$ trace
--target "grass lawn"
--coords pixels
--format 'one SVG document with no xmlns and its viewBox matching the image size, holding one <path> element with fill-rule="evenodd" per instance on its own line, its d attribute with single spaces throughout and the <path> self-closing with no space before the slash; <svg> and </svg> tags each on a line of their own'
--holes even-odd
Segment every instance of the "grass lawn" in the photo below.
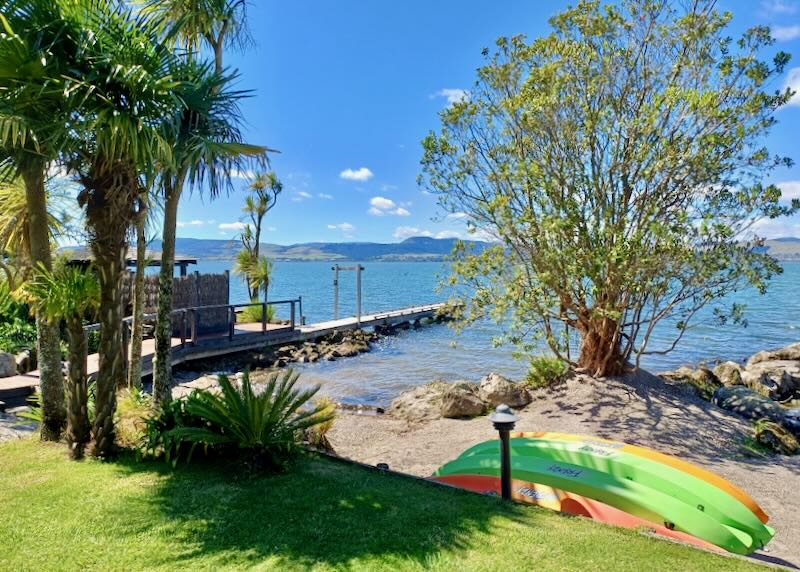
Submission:
<svg viewBox="0 0 800 572">
<path fill-rule="evenodd" d="M 440 488 L 315 457 L 302 458 L 289 474 L 239 480 L 231 471 L 200 464 L 184 465 L 172 470 L 161 463 L 136 463 L 132 458 L 106 463 L 94 461 L 70 462 L 62 446 L 28 440 L 0 444 L 0 570 L 141 570 L 164 569 L 203 570 L 232 569 L 278 570 L 335 569 L 381 570 L 670 570 L 746 570 L 762 568 L 740 560 L 728 559 L 576 518 L 562 517 L 542 509 L 504 504 L 497 499 Z"/>
</svg>

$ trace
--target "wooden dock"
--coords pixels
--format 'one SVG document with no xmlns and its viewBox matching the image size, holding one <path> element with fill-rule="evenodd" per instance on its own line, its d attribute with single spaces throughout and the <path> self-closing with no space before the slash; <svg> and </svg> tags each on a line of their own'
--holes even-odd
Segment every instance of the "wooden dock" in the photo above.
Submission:
<svg viewBox="0 0 800 572">
<path fill-rule="evenodd" d="M 437 303 L 363 315 L 359 319 L 354 316 L 306 325 L 289 324 L 241 323 L 232 322 L 228 331 L 216 334 L 196 335 L 194 328 L 188 335 L 184 329 L 181 336 L 172 338 L 172 365 L 240 352 L 261 349 L 267 347 L 314 340 L 336 331 L 348 331 L 362 328 L 391 327 L 436 317 L 444 304 Z M 0 379 L 0 402 L 18 402 L 34 392 L 39 383 L 38 370 L 25 374 Z M 151 376 L 155 344 L 155 339 L 145 339 L 142 345 L 142 376 Z M 99 366 L 98 354 L 91 354 L 87 360 L 87 371 L 91 379 L 97 374 Z M 185 312 L 194 310 L 190 308 L 179 310 Z"/>
</svg>

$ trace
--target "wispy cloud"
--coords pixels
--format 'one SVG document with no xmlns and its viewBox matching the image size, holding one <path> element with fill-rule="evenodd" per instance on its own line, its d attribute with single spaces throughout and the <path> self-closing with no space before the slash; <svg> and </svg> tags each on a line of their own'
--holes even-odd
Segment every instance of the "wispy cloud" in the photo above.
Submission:
<svg viewBox="0 0 800 572">
<path fill-rule="evenodd" d="M 444 88 L 429 97 L 432 99 L 438 97 L 446 98 L 448 105 L 452 105 L 466 100 L 470 93 L 466 90 L 458 88 Z"/>
<path fill-rule="evenodd" d="M 294 202 L 301 202 L 308 199 L 312 198 L 312 196 L 309 192 L 303 191 L 296 191 L 294 195 L 291 200 Z"/>
<path fill-rule="evenodd" d="M 794 237 L 800 237 L 800 221 L 795 217 L 790 218 L 776 219 L 761 219 L 754 224 L 752 228 L 753 232 L 762 237 L 767 238 Z"/>
<path fill-rule="evenodd" d="M 266 229 L 269 232 L 274 232 L 278 230 L 277 227 L 271 226 L 267 226 Z"/>
<path fill-rule="evenodd" d="M 332 195 L 325 193 L 318 193 L 318 197 L 322 199 L 328 200 L 332 200 L 334 198 Z"/>
<path fill-rule="evenodd" d="M 796 67 L 790 69 L 784 82 L 783 89 L 789 88 L 795 93 L 790 100 L 788 105 L 800 105 L 800 67 Z"/>
<path fill-rule="evenodd" d="M 376 196 L 369 201 L 371 206 L 367 213 L 374 216 L 396 215 L 394 216 L 409 216 L 411 213 L 406 208 L 399 206 L 392 200 L 384 197 Z"/>
<path fill-rule="evenodd" d="M 441 239 L 452 238 L 461 238 L 461 233 L 454 230 L 446 230 L 435 232 L 429 230 L 411 226 L 397 226 L 393 234 L 394 237 L 401 240 L 414 237 L 424 237 Z"/>
<path fill-rule="evenodd" d="M 454 213 L 450 213 L 445 217 L 452 220 L 460 220 L 468 217 L 468 214 L 464 212 L 452 212 Z"/>
<path fill-rule="evenodd" d="M 254 179 L 256 175 L 255 171 L 251 170 L 242 170 L 234 169 L 231 173 L 231 178 L 244 179 Z"/>
<path fill-rule="evenodd" d="M 344 222 L 345 223 L 333 224 L 328 224 L 327 228 L 331 230 L 337 230 L 341 232 L 345 238 L 353 238 L 353 234 L 357 228 L 350 223 Z"/>
<path fill-rule="evenodd" d="M 800 25 L 794 25 L 790 26 L 775 26 L 771 27 L 771 33 L 774 38 L 779 41 L 789 41 L 794 39 L 800 37 Z"/>
<path fill-rule="evenodd" d="M 793 181 L 786 181 L 777 183 L 776 185 L 781 191 L 782 195 L 782 199 L 786 201 L 790 201 L 793 199 L 800 199 L 800 180 Z"/>
<path fill-rule="evenodd" d="M 222 223 L 217 226 L 220 231 L 240 231 L 244 229 L 246 225 L 240 221 L 235 221 L 237 222 Z"/>
<path fill-rule="evenodd" d="M 348 168 L 340 172 L 340 178 L 346 180 L 363 182 L 367 181 L 374 176 L 373 172 L 369 168 L 365 167 L 361 167 L 354 170 L 355 169 Z"/>
<path fill-rule="evenodd" d="M 202 220 L 195 219 L 190 221 L 178 221 L 176 224 L 177 227 L 181 228 L 189 226 L 201 226 L 207 223 Z M 209 223 L 213 223 L 213 221 L 209 221 Z"/>
<path fill-rule="evenodd" d="M 392 192 L 398 189 L 399 188 L 395 185 L 387 184 L 382 184 L 380 188 L 381 192 L 388 193 Z"/>
<path fill-rule="evenodd" d="M 761 12 L 766 16 L 772 16 L 789 15 L 797 13 L 798 9 L 797 3 L 786 0 L 762 0 L 760 5 L 761 7 Z"/>
</svg>

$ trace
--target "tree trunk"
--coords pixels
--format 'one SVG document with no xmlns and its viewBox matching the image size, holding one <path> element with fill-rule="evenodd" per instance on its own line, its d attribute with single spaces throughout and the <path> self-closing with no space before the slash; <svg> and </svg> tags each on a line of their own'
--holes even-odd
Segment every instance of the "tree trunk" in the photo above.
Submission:
<svg viewBox="0 0 800 572">
<path fill-rule="evenodd" d="M 67 385 L 67 437 L 74 458 L 82 458 L 86 444 L 90 441 L 90 426 L 88 414 L 88 386 L 86 362 L 88 351 L 87 339 L 80 318 L 76 317 L 68 320 L 67 324 L 69 341 L 69 365 Z"/>
<path fill-rule="evenodd" d="M 171 397 L 171 352 L 172 330 L 171 316 L 173 304 L 174 259 L 178 207 L 180 198 L 180 185 L 167 181 L 165 185 L 165 203 L 161 263 L 159 283 L 158 312 L 156 330 L 156 340 L 153 388 L 153 406 L 168 402 Z M 183 181 L 181 176 L 178 180 Z"/>
<path fill-rule="evenodd" d="M 42 403 L 42 424 L 40 432 L 41 439 L 55 441 L 59 439 L 66 423 L 66 414 L 64 398 L 64 388 L 59 340 L 59 330 L 57 325 L 48 323 L 36 314 L 37 342 L 37 355 Z M 44 182 L 44 163 L 38 164 L 23 174 L 26 192 L 26 203 L 29 219 L 29 241 L 31 262 L 34 270 L 40 266 L 48 270 L 52 269 L 46 197 Z"/>
<path fill-rule="evenodd" d="M 130 356 L 130 362 L 128 370 L 128 387 L 141 389 L 142 365 L 142 349 L 144 306 L 144 288 L 146 261 L 146 239 L 145 234 L 146 210 L 141 211 L 136 225 L 137 241 L 137 263 L 134 284 L 133 307 L 133 315 Z"/>
<path fill-rule="evenodd" d="M 122 306 L 121 287 L 126 249 L 125 232 L 115 240 L 93 241 L 92 246 L 100 289 L 100 318 L 99 369 L 96 381 L 96 393 L 94 431 L 94 456 L 106 456 L 113 452 L 114 442 L 114 415 L 116 408 L 116 390 L 125 383 L 125 366 L 123 362 Z"/>
<path fill-rule="evenodd" d="M 621 375 L 624 370 L 625 360 L 621 353 L 618 325 L 617 321 L 607 318 L 592 318 L 583 324 L 579 324 L 578 328 L 581 336 L 580 355 L 578 361 L 578 366 L 587 369 L 595 376 Z"/>
</svg>

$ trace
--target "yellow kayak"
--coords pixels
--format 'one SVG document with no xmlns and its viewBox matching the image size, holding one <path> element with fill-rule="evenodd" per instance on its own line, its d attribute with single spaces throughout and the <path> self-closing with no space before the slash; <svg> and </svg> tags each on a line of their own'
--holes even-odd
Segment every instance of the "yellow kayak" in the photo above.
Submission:
<svg viewBox="0 0 800 572">
<path fill-rule="evenodd" d="M 615 445 L 623 452 L 634 455 L 667 465 L 684 472 L 715 486 L 731 495 L 748 508 L 763 523 L 767 523 L 769 517 L 757 503 L 743 490 L 730 482 L 711 472 L 672 456 L 649 449 L 621 442 L 590 436 L 570 434 L 555 432 L 520 432 L 511 434 L 512 438 L 521 437 L 558 440 L 565 441 L 592 441 L 600 443 Z"/>
</svg>

